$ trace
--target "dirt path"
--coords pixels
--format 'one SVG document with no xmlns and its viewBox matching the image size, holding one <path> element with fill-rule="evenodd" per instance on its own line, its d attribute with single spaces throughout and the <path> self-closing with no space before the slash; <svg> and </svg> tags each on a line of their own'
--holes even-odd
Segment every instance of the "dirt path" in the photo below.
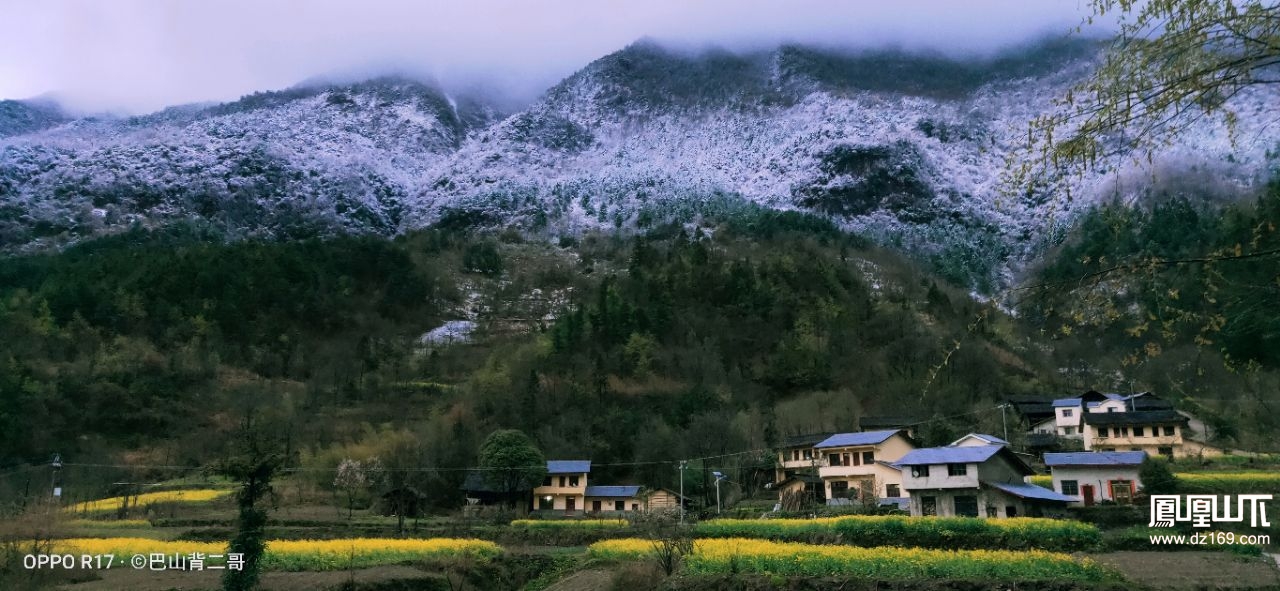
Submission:
<svg viewBox="0 0 1280 591">
<path fill-rule="evenodd" d="M 1270 588 L 1280 585 L 1280 571 L 1272 562 L 1272 557 L 1242 557 L 1223 552 L 1116 552 L 1091 556 L 1099 562 L 1117 568 L 1129 580 L 1157 589 L 1237 589 Z"/>
<path fill-rule="evenodd" d="M 610 588 L 613 578 L 613 572 L 606 570 L 586 570 L 576 572 L 548 587 L 545 591 L 606 591 Z"/>
<path fill-rule="evenodd" d="M 113 569 L 109 571 L 100 571 L 100 580 L 62 586 L 60 591 L 118 591 L 125 589 L 132 591 L 218 591 L 221 587 L 221 573 L 214 571 L 191 572 L 169 571 L 156 572 L 127 569 Z M 366 583 L 396 580 L 415 580 L 439 577 L 408 566 L 385 566 L 349 571 L 301 572 L 268 572 L 263 575 L 260 586 L 263 591 L 310 591 L 334 588 L 348 581 Z"/>
</svg>

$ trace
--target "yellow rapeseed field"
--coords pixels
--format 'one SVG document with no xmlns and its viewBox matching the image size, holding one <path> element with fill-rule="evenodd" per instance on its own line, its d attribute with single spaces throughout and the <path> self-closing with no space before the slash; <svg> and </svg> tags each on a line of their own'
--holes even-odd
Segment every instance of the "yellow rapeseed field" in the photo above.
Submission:
<svg viewBox="0 0 1280 591">
<path fill-rule="evenodd" d="M 74 519 L 67 522 L 67 525 L 73 527 L 113 529 L 150 528 L 152 524 L 150 521 L 142 519 L 124 519 L 102 520 L 80 519 Z"/>
<path fill-rule="evenodd" d="M 154 504 L 165 503 L 175 503 L 190 504 L 210 502 L 232 494 L 232 489 L 197 489 L 195 490 L 181 490 L 146 493 L 135 496 L 122 497 L 114 497 L 80 503 L 63 509 L 64 511 L 78 513 L 92 513 L 118 511 L 127 498 L 131 506 L 141 507 Z"/>
<path fill-rule="evenodd" d="M 516 519 L 509 524 L 514 527 L 521 527 L 531 529 L 601 529 L 628 527 L 629 523 L 626 519 L 612 519 L 554 520 L 528 519 Z"/>
<path fill-rule="evenodd" d="M 914 548 L 829 546 L 778 542 L 755 539 L 730 538 L 696 540 L 693 554 L 686 558 L 686 571 L 700 574 L 751 573 L 810 576 L 853 576 L 884 580 L 929 579 L 963 579 L 993 581 L 1053 580 L 1058 581 L 1105 581 L 1118 579 L 1118 575 L 1088 559 L 1076 559 L 1066 554 L 1039 551 L 933 550 Z M 640 539 L 599 541 L 588 548 L 589 555 L 599 558 L 621 560 L 643 558 L 653 553 L 652 542 Z"/>
<path fill-rule="evenodd" d="M 441 538 L 425 539 L 392 539 L 357 538 L 329 540 L 268 540 L 264 565 L 269 570 L 303 571 L 333 570 L 368 567 L 432 559 L 464 557 L 486 560 L 502 553 L 501 547 L 492 542 L 482 540 Z M 113 554 L 120 560 L 127 560 L 134 554 L 149 555 L 153 553 L 189 555 L 193 553 L 202 553 L 206 555 L 223 555 L 221 559 L 209 560 L 209 564 L 224 564 L 228 546 L 223 542 L 166 541 L 143 538 L 80 538 L 61 540 L 56 543 L 56 551 L 77 554 Z"/>
</svg>

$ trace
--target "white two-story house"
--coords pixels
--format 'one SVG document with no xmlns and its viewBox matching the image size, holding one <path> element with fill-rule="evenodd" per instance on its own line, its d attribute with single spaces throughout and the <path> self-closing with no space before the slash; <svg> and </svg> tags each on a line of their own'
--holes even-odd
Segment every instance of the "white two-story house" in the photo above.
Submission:
<svg viewBox="0 0 1280 591">
<path fill-rule="evenodd" d="M 1040 516 L 1061 514 L 1072 499 L 1051 490 L 1024 482 L 1025 477 L 1035 472 L 1006 446 L 998 444 L 981 445 L 973 444 L 917 449 L 907 454 L 896 462 L 902 473 L 902 489 L 910 496 L 909 509 L 913 516 L 939 516 L 995 517 Z"/>
<path fill-rule="evenodd" d="M 916 448 L 903 430 L 884 430 L 864 432 L 835 434 L 814 445 L 814 451 L 819 457 L 818 475 L 822 481 L 826 499 L 858 499 L 862 500 L 899 498 L 904 496 L 902 489 L 902 474 L 892 463 Z"/>
</svg>

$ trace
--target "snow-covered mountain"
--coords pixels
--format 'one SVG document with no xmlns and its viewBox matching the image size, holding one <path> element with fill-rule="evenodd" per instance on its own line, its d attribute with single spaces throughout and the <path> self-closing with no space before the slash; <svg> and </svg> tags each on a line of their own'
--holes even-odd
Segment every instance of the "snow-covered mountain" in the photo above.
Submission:
<svg viewBox="0 0 1280 591">
<path fill-rule="evenodd" d="M 750 205 L 819 212 L 865 234 L 956 270 L 957 278 L 981 276 L 1040 244 L 1050 219 L 1044 212 L 1048 194 L 1005 200 L 996 185 L 1008 153 L 1026 138 L 1026 123 L 1091 66 L 1096 46 L 1087 42 L 1048 42 L 984 59 L 962 60 L 889 51 L 851 53 L 796 45 L 755 52 L 679 52 L 644 40 L 589 64 L 516 113 L 507 113 L 480 95 L 453 96 L 433 86 L 393 77 L 345 85 L 316 84 L 250 96 L 228 104 L 180 107 L 129 119 L 42 120 L 26 127 L 5 124 L 0 135 L 0 249 L 24 250 L 59 244 L 138 223 L 152 224 L 194 216 L 211 220 L 237 235 L 299 236 L 338 231 L 390 233 L 446 221 L 514 226 L 552 237 L 595 227 L 631 228 Z M 1261 133 L 1228 143 L 1225 129 L 1207 124 L 1169 154 L 1181 166 L 1194 164 L 1245 182 L 1263 168 L 1276 137 Z M 1121 168 L 1078 181 L 1072 208 L 1109 195 Z M 1059 221 L 1067 206 L 1054 206 Z"/>
</svg>

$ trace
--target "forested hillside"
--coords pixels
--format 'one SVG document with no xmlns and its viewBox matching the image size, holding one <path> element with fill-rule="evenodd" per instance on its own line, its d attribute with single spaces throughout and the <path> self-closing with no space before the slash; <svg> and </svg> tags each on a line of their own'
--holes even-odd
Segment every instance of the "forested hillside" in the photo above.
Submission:
<svg viewBox="0 0 1280 591">
<path fill-rule="evenodd" d="M 426 230 L 395 239 L 341 238 L 295 242 L 223 242 L 216 233 L 189 226 L 154 232 L 138 230 L 48 255 L 8 258 L 0 262 L 0 361 L 0 444 L 6 465 L 45 460 L 55 451 L 80 460 L 198 467 L 216 459 L 244 415 L 264 412 L 285 427 L 303 465 L 332 467 L 342 456 L 408 454 L 416 465 L 445 470 L 422 473 L 420 486 L 442 505 L 458 501 L 459 468 L 475 464 L 475 446 L 490 430 L 509 426 L 530 432 L 549 457 L 589 457 L 603 466 L 769 448 L 779 435 L 852 427 L 860 414 L 917 414 L 923 418 L 984 410 L 954 423 L 930 422 L 926 435 L 941 440 L 977 421 L 999 425 L 990 407 L 1005 395 L 1050 391 L 1038 352 L 1018 338 L 1010 319 L 939 283 L 897 255 L 883 252 L 815 217 L 746 207 L 735 214 L 698 225 L 664 225 L 636 238 L 601 233 L 555 245 L 525 242 L 517 234 L 482 234 L 460 228 Z M 447 320 L 472 319 L 477 327 L 466 342 L 450 345 L 420 341 L 419 336 Z M 645 466 L 602 468 L 602 478 L 633 478 L 656 486 L 673 482 L 671 469 Z M 956 340 L 965 343 L 943 363 Z"/>
<path fill-rule="evenodd" d="M 1254 448 L 1274 448 L 1277 420 L 1275 395 L 1280 386 L 1280 184 L 1274 182 L 1256 198 L 1218 204 L 1186 194 L 1159 197 L 1143 204 L 1114 203 L 1096 208 L 1083 217 L 1069 239 L 1048 255 L 1027 289 L 1014 296 L 1026 320 L 1051 337 L 1059 364 L 1080 383 L 1103 382 L 1118 374 L 1138 389 L 1150 388 L 1180 400 L 1180 406 L 1207 419 L 1215 437 Z"/>
</svg>

